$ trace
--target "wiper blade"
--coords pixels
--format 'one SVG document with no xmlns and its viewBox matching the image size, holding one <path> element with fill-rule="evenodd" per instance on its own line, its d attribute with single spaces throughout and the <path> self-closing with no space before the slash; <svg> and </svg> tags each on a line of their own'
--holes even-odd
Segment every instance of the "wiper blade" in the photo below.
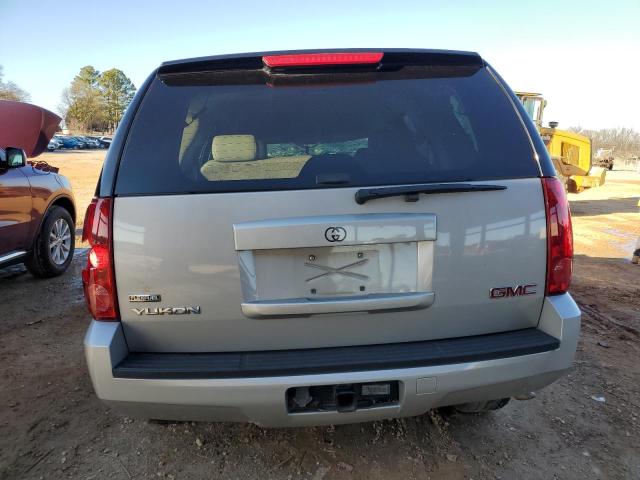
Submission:
<svg viewBox="0 0 640 480">
<path fill-rule="evenodd" d="M 446 184 L 435 184 L 415 185 L 375 188 L 366 188 L 358 190 L 355 195 L 355 201 L 359 204 L 363 204 L 370 200 L 405 195 L 405 201 L 410 202 L 414 202 L 418 200 L 419 194 L 436 194 L 504 190 L 508 188 L 503 185 L 448 183 Z"/>
</svg>

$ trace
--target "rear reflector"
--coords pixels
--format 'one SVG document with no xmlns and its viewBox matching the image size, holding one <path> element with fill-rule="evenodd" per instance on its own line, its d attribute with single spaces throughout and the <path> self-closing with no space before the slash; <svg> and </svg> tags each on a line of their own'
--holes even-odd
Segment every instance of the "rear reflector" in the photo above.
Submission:
<svg viewBox="0 0 640 480">
<path fill-rule="evenodd" d="M 113 265 L 111 230 L 112 210 L 112 198 L 94 198 L 87 208 L 83 230 L 83 241 L 88 241 L 90 245 L 87 263 L 82 272 L 82 276 L 85 298 L 88 308 L 94 319 L 108 321 L 118 320 L 118 316 Z"/>
<path fill-rule="evenodd" d="M 571 218 L 569 206 L 564 186 L 557 178 L 542 178 L 542 184 L 544 193 L 547 224 L 547 262 L 546 295 L 555 295 L 562 294 L 568 291 L 571 282 L 572 270 L 573 243 Z"/>
<path fill-rule="evenodd" d="M 312 66 L 347 65 L 368 64 L 376 64 L 380 62 L 383 56 L 383 52 L 356 52 L 352 53 L 344 52 L 336 53 L 318 53 L 296 54 L 272 55 L 262 57 L 263 63 L 269 67 L 289 67 Z"/>
</svg>

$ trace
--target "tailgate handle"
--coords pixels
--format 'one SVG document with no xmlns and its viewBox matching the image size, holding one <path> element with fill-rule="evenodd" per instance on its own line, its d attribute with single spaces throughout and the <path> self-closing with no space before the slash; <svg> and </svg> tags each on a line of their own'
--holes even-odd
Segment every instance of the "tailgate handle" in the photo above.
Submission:
<svg viewBox="0 0 640 480">
<path fill-rule="evenodd" d="M 413 292 L 409 293 L 385 294 L 376 294 L 354 297 L 345 297 L 337 299 L 310 299 L 306 298 L 282 300 L 270 300 L 241 303 L 242 313 L 249 318 L 262 318 L 286 316 L 306 316 L 318 314 L 350 312 L 360 312 L 389 310 L 423 309 L 433 304 L 435 297 L 434 292 Z"/>
<path fill-rule="evenodd" d="M 329 232 L 340 230 L 344 234 L 339 245 L 358 245 L 433 241 L 437 239 L 436 216 L 431 213 L 368 213 L 358 214 L 278 218 L 241 222 L 233 225 L 235 245 L 235 251 L 335 246 L 332 240 L 327 236 Z"/>
</svg>

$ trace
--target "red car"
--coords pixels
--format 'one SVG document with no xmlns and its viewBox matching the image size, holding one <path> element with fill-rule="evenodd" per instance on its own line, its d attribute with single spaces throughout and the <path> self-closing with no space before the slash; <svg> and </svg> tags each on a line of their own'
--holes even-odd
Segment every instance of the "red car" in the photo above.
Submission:
<svg viewBox="0 0 640 480">
<path fill-rule="evenodd" d="M 75 242 L 75 228 L 76 208 L 70 183 L 67 178 L 57 173 L 58 169 L 43 162 L 28 161 L 27 157 L 37 156 L 45 150 L 61 119 L 51 112 L 36 106 L 18 102 L 0 101 L 0 268 L 15 263 L 24 263 L 32 274 L 39 277 L 50 277 L 63 274 L 72 261 Z"/>
</svg>

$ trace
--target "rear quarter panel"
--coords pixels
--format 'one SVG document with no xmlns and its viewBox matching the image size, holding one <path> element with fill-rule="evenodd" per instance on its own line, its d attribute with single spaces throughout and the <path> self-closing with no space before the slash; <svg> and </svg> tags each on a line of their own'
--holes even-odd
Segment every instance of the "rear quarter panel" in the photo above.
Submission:
<svg viewBox="0 0 640 480">
<path fill-rule="evenodd" d="M 74 212 L 71 213 L 75 223 L 75 202 L 70 183 L 67 178 L 61 175 L 49 172 L 45 172 L 29 166 L 25 166 L 25 172 L 31 186 L 32 198 L 32 219 L 31 236 L 33 240 L 37 234 L 48 210 L 52 203 L 62 198 L 68 199 L 74 206 Z"/>
</svg>

